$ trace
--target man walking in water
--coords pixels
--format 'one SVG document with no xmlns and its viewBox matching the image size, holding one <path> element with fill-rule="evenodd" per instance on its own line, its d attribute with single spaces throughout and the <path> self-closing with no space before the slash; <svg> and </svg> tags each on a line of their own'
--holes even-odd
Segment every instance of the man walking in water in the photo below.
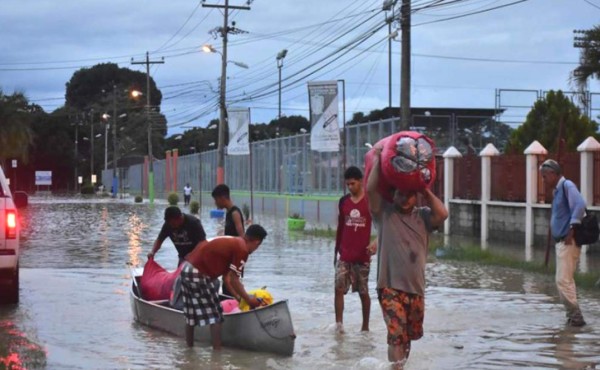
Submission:
<svg viewBox="0 0 600 370">
<path fill-rule="evenodd" d="M 555 241 L 556 259 L 556 284 L 561 302 L 565 306 L 568 325 L 578 327 L 586 325 L 577 300 L 576 286 L 574 276 L 581 251 L 580 246 L 575 243 L 574 230 L 580 224 L 585 212 L 586 206 L 584 201 L 575 184 L 562 175 L 560 165 L 550 158 L 540 165 L 540 172 L 544 182 L 553 189 L 553 198 L 551 212 L 551 234 Z"/>
<path fill-rule="evenodd" d="M 353 292 L 358 292 L 361 301 L 363 321 L 361 331 L 369 331 L 370 303 L 368 284 L 371 256 L 374 252 L 375 244 L 370 245 L 371 227 L 371 219 L 367 199 L 365 195 L 362 182 L 363 174 L 359 168 L 352 166 L 345 171 L 344 177 L 349 193 L 343 196 L 339 201 L 338 223 L 334 256 L 335 278 L 335 293 L 334 304 L 335 308 L 336 330 L 340 333 L 344 333 L 343 324 L 344 296 L 348 292 L 351 285 Z"/>
<path fill-rule="evenodd" d="M 244 219 L 241 211 L 238 207 L 234 205 L 230 197 L 230 190 L 228 186 L 224 184 L 220 184 L 215 187 L 211 194 L 215 202 L 215 206 L 219 209 L 225 209 L 226 211 L 224 229 L 224 235 L 229 236 L 238 236 L 242 237 L 245 235 L 244 228 Z M 233 296 L 225 284 L 223 284 L 222 292 L 226 295 Z"/>
<path fill-rule="evenodd" d="M 184 195 L 184 205 L 187 206 L 190 204 L 191 196 L 191 195 L 193 192 L 192 188 L 188 182 L 183 189 Z"/>
<path fill-rule="evenodd" d="M 440 227 L 449 215 L 442 201 L 426 188 L 421 192 L 431 207 L 416 207 L 418 195 L 414 192 L 404 193 L 395 188 L 392 203 L 385 200 L 377 190 L 380 176 L 381 148 L 375 146 L 375 157 L 371 171 L 367 180 L 367 192 L 370 210 L 378 232 L 377 285 L 378 296 L 387 328 L 388 358 L 396 369 L 402 369 L 410 353 L 411 341 L 420 339 L 423 334 L 423 325 L 425 305 L 425 270 L 429 240 L 429 233 L 435 228 Z"/>
</svg>

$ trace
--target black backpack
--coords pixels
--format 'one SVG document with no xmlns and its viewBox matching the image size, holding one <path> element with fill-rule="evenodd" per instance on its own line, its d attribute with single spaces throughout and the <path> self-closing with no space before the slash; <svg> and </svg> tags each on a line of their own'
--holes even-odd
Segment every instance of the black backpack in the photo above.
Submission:
<svg viewBox="0 0 600 370">
<path fill-rule="evenodd" d="M 580 225 L 573 225 L 575 242 L 578 246 L 587 245 L 593 244 L 598 241 L 600 234 L 600 229 L 599 225 L 598 220 L 595 214 L 586 209 L 585 211 L 585 215 L 582 219 Z M 563 184 L 563 194 L 570 208 L 564 185 L 566 181 Z"/>
</svg>

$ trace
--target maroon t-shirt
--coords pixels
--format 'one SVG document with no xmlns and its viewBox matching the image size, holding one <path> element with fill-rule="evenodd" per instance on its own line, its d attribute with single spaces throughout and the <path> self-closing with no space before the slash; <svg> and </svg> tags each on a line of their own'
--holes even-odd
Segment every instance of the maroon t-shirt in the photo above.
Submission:
<svg viewBox="0 0 600 370">
<path fill-rule="evenodd" d="M 357 204 L 352 201 L 350 194 L 347 194 L 340 199 L 339 204 L 339 212 L 336 242 L 336 247 L 339 251 L 341 261 L 352 263 L 366 263 L 370 261 L 370 256 L 367 252 L 367 248 L 370 242 L 372 220 L 370 214 L 366 194 Z"/>
</svg>

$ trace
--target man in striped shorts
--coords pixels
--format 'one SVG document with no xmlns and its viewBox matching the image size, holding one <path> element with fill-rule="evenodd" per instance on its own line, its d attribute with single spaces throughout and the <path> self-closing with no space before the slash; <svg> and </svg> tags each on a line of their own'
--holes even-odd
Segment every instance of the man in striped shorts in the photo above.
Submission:
<svg viewBox="0 0 600 370">
<path fill-rule="evenodd" d="M 248 227 L 244 237 L 218 237 L 200 245 L 187 255 L 181 274 L 182 291 L 184 306 L 183 310 L 186 322 L 186 341 L 188 346 L 192 347 L 194 340 L 194 327 L 197 325 L 201 326 L 210 325 L 213 350 L 221 350 L 221 324 L 223 320 L 223 312 L 220 302 L 216 280 L 219 276 L 223 276 L 224 284 L 238 301 L 243 299 L 253 308 L 260 305 L 260 301 L 247 293 L 240 279 L 245 264 L 250 254 L 256 250 L 267 235 L 266 229 L 256 224 Z"/>
</svg>

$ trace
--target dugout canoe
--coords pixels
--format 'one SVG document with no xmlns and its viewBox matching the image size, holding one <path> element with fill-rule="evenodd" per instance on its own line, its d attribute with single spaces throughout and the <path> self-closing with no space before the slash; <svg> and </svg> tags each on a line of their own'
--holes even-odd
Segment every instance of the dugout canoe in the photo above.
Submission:
<svg viewBox="0 0 600 370">
<path fill-rule="evenodd" d="M 292 356 L 295 342 L 295 335 L 287 300 L 282 300 L 267 306 L 245 312 L 226 314 L 222 327 L 222 343 L 224 347 L 228 347 L 260 352 L 266 352 L 286 356 Z M 140 297 L 138 288 L 139 276 L 132 276 L 132 281 L 130 293 L 130 303 L 134 318 L 140 324 L 185 338 L 185 321 L 183 311 L 170 307 L 168 300 L 154 301 L 147 301 Z M 194 338 L 196 342 L 211 344 L 209 326 L 200 327 L 196 326 Z"/>
</svg>

